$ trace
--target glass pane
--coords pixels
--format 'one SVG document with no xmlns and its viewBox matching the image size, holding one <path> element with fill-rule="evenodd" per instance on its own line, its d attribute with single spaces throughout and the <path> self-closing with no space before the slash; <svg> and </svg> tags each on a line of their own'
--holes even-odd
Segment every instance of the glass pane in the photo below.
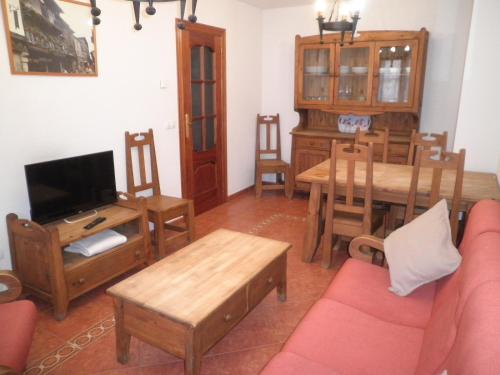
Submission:
<svg viewBox="0 0 500 375">
<path fill-rule="evenodd" d="M 192 122 L 192 132 L 193 144 L 193 148 L 195 152 L 199 152 L 202 151 L 202 120 L 196 120 Z"/>
<path fill-rule="evenodd" d="M 202 85 L 198 83 L 193 83 L 192 86 L 192 116 L 194 117 L 203 115 L 202 114 L 202 102 L 201 87 Z"/>
<path fill-rule="evenodd" d="M 200 65 L 201 65 L 200 60 L 200 47 L 192 47 L 191 50 L 191 79 L 194 80 L 200 80 L 201 78 Z"/>
<path fill-rule="evenodd" d="M 209 150 L 213 148 L 216 144 L 216 117 L 206 118 L 206 150 Z"/>
<path fill-rule="evenodd" d="M 205 76 L 205 80 L 213 80 L 214 78 L 213 69 L 213 65 L 214 53 L 210 48 L 206 47 L 204 49 Z"/>
<path fill-rule="evenodd" d="M 215 113 L 214 104 L 214 93 L 215 85 L 213 84 L 205 84 L 205 114 L 210 115 L 208 114 L 213 114 Z"/>
<path fill-rule="evenodd" d="M 369 66 L 369 47 L 364 47 L 362 48 L 342 48 L 340 54 L 340 74 L 338 98 L 342 100 L 347 100 L 363 102 L 367 100 Z"/>
<path fill-rule="evenodd" d="M 330 81 L 330 49 L 308 49 L 304 51 L 304 76 L 303 99 L 311 101 L 328 101 L 329 99 L 330 87 L 329 89 Z"/>
<path fill-rule="evenodd" d="M 396 46 L 380 48 L 379 53 L 380 67 L 379 69 L 380 79 L 378 95 L 378 101 L 388 103 L 408 103 L 409 97 L 409 89 L 413 50 L 409 44 L 405 46 Z"/>
</svg>

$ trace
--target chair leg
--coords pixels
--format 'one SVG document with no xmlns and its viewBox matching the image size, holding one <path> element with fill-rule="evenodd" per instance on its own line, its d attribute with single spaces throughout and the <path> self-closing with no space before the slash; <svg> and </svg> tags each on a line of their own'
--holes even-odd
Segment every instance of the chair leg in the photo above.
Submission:
<svg viewBox="0 0 500 375">
<path fill-rule="evenodd" d="M 322 260 L 321 264 L 323 268 L 328 269 L 331 267 L 332 263 L 332 240 L 333 234 L 330 225 L 330 229 L 326 228 L 325 229 L 323 237 Z"/>
<path fill-rule="evenodd" d="M 165 245 L 165 239 L 164 224 L 163 219 L 161 213 L 158 213 L 156 216 L 154 225 L 155 229 L 156 247 L 156 254 L 157 259 L 161 259 L 165 257 L 166 256 Z"/>
<path fill-rule="evenodd" d="M 256 197 L 259 198 L 261 197 L 262 191 L 262 176 L 261 169 L 258 167 L 257 166 L 256 172 L 255 187 L 256 193 Z"/>
<path fill-rule="evenodd" d="M 194 211 L 194 204 L 192 200 L 189 200 L 188 205 L 188 212 L 185 216 L 186 225 L 188 233 L 188 238 L 190 243 L 194 241 L 195 237 L 195 233 L 194 216 L 195 218 Z"/>
<path fill-rule="evenodd" d="M 293 199 L 293 192 L 292 185 L 290 179 L 290 169 L 288 168 L 286 168 L 284 173 L 285 181 L 285 195 L 286 195 L 288 199 Z"/>
</svg>

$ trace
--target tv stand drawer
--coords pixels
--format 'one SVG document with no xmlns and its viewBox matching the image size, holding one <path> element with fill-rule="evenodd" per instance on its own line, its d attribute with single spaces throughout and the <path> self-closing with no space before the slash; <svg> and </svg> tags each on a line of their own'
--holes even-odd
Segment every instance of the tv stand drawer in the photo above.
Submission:
<svg viewBox="0 0 500 375">
<path fill-rule="evenodd" d="M 92 257 L 86 258 L 82 256 L 81 264 L 72 265 L 71 269 L 66 271 L 66 282 L 68 290 L 69 298 L 73 298 L 86 292 L 145 261 L 144 241 L 140 235 L 132 238 L 126 243 L 104 253 Z"/>
</svg>

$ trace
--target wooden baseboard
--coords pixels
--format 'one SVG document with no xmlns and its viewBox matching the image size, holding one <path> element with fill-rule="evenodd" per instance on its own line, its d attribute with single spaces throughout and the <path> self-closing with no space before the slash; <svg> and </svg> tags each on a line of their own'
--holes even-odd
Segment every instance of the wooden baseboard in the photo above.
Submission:
<svg viewBox="0 0 500 375">
<path fill-rule="evenodd" d="M 255 186 L 256 185 L 252 185 L 239 191 L 235 193 L 228 196 L 228 201 L 232 200 L 239 197 L 240 196 L 250 191 L 254 190 Z"/>
</svg>

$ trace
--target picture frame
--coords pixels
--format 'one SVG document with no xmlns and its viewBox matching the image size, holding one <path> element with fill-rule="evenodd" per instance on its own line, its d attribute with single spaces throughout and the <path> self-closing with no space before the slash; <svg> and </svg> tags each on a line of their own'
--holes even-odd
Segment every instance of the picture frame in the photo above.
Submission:
<svg viewBox="0 0 500 375">
<path fill-rule="evenodd" d="M 73 0 L 0 0 L 2 9 L 11 73 L 15 75 L 77 76 L 86 77 L 96 77 L 98 73 L 96 35 L 90 11 L 90 3 L 85 3 Z"/>
</svg>

